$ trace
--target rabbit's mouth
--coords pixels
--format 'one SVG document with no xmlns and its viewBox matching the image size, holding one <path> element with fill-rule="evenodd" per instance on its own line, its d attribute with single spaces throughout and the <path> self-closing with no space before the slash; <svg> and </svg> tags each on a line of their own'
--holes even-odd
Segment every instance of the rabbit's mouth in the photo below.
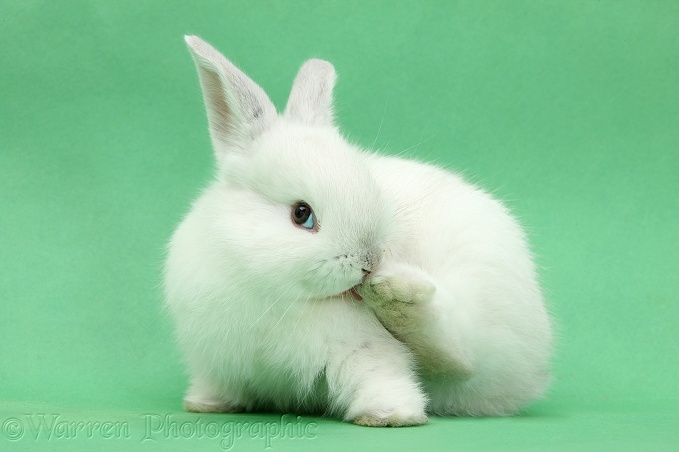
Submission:
<svg viewBox="0 0 679 452">
<path fill-rule="evenodd" d="M 354 299 L 358 301 L 362 301 L 363 299 L 357 290 L 358 285 L 351 288 L 350 289 L 339 294 L 340 297 L 349 296 L 353 297 Z"/>
</svg>

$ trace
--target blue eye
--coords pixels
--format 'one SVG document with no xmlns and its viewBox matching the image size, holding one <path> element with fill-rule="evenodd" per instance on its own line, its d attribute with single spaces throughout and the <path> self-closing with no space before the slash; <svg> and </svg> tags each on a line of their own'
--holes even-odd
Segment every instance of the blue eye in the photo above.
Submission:
<svg viewBox="0 0 679 452">
<path fill-rule="evenodd" d="M 292 207 L 292 218 L 293 222 L 303 228 L 313 231 L 317 230 L 317 227 L 314 214 L 312 209 L 306 202 L 301 201 L 296 203 Z"/>
<path fill-rule="evenodd" d="M 313 211 L 309 216 L 308 218 L 301 226 L 308 229 L 312 229 L 313 228 L 315 224 L 314 220 Z"/>
</svg>

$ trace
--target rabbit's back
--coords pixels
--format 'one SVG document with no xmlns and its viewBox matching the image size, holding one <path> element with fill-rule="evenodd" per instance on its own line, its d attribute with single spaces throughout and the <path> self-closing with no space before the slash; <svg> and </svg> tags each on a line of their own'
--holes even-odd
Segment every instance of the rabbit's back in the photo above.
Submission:
<svg viewBox="0 0 679 452">
<path fill-rule="evenodd" d="M 442 311 L 452 317 L 450 328 L 466 330 L 460 344 L 471 361 L 472 375 L 468 381 L 441 381 L 437 377 L 425 382 L 431 397 L 430 411 L 451 414 L 509 414 L 527 401 L 538 397 L 545 389 L 549 380 L 548 362 L 551 351 L 552 335 L 550 322 L 538 282 L 532 257 L 522 228 L 504 205 L 484 191 L 468 183 L 461 177 L 435 166 L 393 157 L 371 156 L 369 162 L 374 176 L 393 206 L 395 214 L 386 254 L 395 260 L 419 267 L 434 277 L 442 290 L 448 290 L 449 297 L 444 297 Z"/>
</svg>

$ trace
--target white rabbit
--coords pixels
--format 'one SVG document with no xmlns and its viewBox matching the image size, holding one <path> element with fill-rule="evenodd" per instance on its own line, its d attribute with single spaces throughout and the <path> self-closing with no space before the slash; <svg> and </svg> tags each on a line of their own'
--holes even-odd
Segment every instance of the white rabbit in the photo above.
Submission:
<svg viewBox="0 0 679 452">
<path fill-rule="evenodd" d="M 322 413 L 367 426 L 403 426 L 427 423 L 428 415 L 511 415 L 544 392 L 549 380 L 548 362 L 551 350 L 551 328 L 522 229 L 501 203 L 457 176 L 432 165 L 369 153 L 345 142 L 333 123 L 331 99 L 336 74 L 330 63 L 311 59 L 300 68 L 284 113 L 280 116 L 263 90 L 202 39 L 192 36 L 185 37 L 196 64 L 204 97 L 217 168 L 216 177 L 194 204 L 170 241 L 165 273 L 166 300 L 192 379 L 183 404 L 189 412 L 228 412 L 264 410 Z"/>
</svg>

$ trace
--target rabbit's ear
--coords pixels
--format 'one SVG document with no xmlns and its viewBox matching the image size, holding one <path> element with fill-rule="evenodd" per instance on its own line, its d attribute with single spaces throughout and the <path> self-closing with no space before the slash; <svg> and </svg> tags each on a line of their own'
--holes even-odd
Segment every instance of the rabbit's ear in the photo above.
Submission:
<svg viewBox="0 0 679 452">
<path fill-rule="evenodd" d="M 217 160 L 220 161 L 224 154 L 233 151 L 245 151 L 252 140 L 269 126 L 276 116 L 275 107 L 262 89 L 209 44 L 195 36 L 186 36 L 185 40 L 196 64 L 207 112 L 210 133 Z"/>
<path fill-rule="evenodd" d="M 294 82 L 285 112 L 286 116 L 310 125 L 333 125 L 332 93 L 336 78 L 334 67 L 329 62 L 317 59 L 310 59 L 300 69 Z"/>
</svg>

